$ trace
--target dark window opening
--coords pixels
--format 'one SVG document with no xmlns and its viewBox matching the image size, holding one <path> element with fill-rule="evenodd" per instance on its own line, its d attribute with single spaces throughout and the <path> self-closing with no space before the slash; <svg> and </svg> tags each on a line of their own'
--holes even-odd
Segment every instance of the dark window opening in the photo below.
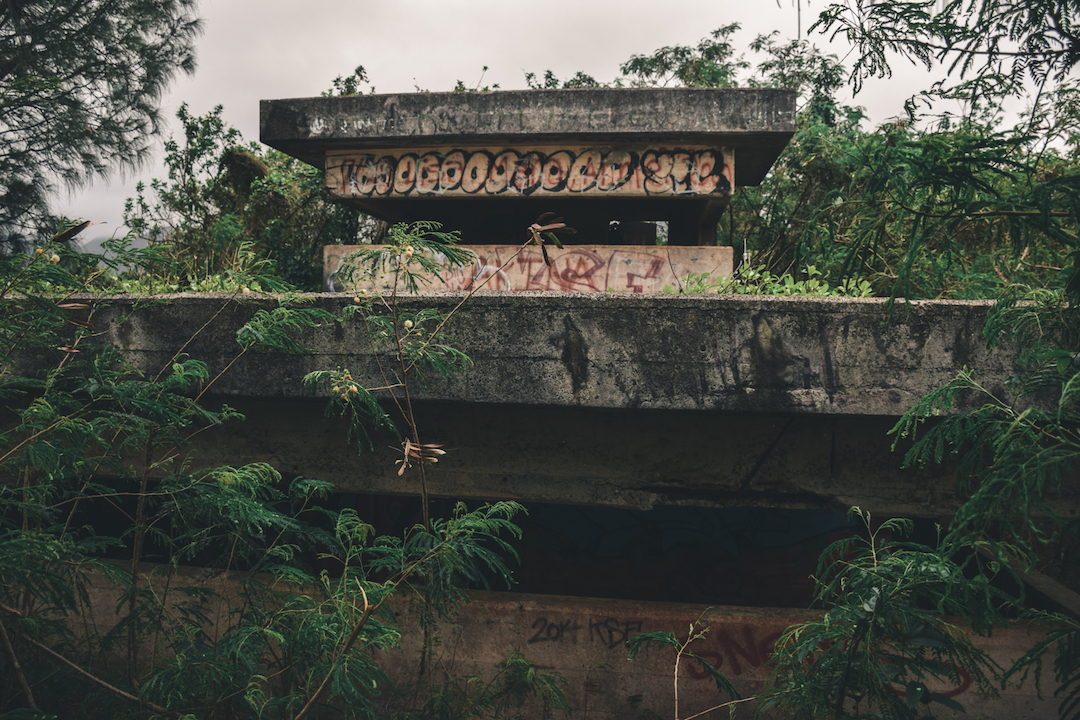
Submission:
<svg viewBox="0 0 1080 720">
<path fill-rule="evenodd" d="M 746 508 L 659 507 L 645 511 L 612 508 L 529 504 L 529 516 L 522 520 L 524 535 L 518 547 L 521 558 L 515 590 L 532 593 L 705 604 L 769 607 L 808 607 L 813 599 L 813 575 L 822 551 L 833 541 L 850 536 L 856 529 L 844 513 L 830 511 Z"/>
</svg>

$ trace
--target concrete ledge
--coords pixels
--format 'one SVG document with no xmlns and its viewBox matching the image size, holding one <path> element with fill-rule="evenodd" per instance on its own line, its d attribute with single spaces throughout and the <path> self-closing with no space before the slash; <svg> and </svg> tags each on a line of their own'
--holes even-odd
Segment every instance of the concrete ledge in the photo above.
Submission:
<svg viewBox="0 0 1080 720">
<path fill-rule="evenodd" d="M 474 403 L 800 414 L 900 415 L 927 392 L 950 380 L 963 366 L 973 367 L 989 389 L 998 391 L 1016 370 L 1013 350 L 1006 346 L 989 355 L 980 334 L 991 302 L 919 302 L 896 305 L 891 318 L 884 300 L 861 299 L 502 292 L 476 294 L 447 327 L 474 363 L 455 383 L 436 382 L 413 397 Z M 184 352 L 207 362 L 213 376 L 236 357 L 235 332 L 257 312 L 278 306 L 276 298 L 234 300 L 225 295 L 178 295 L 147 300 L 121 296 L 84 298 L 95 305 L 92 322 L 103 331 L 97 340 L 112 343 L 137 367 L 154 374 L 194 335 Z M 383 385 L 362 328 L 334 324 L 308 331 L 299 339 L 314 350 L 312 355 L 290 357 L 268 353 L 247 353 L 214 385 L 214 394 L 265 398 L 311 396 L 300 380 L 311 370 L 347 367 L 359 381 L 370 386 Z M 429 308 L 448 313 L 463 297 L 463 293 L 433 293 L 398 299 L 403 313 Z M 336 314 L 353 302 L 351 294 L 316 294 L 302 297 L 308 303 Z"/>
</svg>

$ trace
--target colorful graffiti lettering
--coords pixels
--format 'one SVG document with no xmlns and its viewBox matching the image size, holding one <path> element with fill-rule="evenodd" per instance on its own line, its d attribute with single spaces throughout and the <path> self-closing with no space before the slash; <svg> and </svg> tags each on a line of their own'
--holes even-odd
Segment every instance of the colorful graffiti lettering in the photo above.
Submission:
<svg viewBox="0 0 1080 720">
<path fill-rule="evenodd" d="M 636 150 L 583 148 L 505 149 L 496 152 L 485 149 L 459 149 L 431 150 L 419 155 L 414 152 L 392 150 L 381 153 L 352 153 L 327 156 L 326 187 L 340 196 L 369 198 L 438 195 L 512 195 L 525 196 L 549 194 L 618 194 L 664 196 L 730 195 L 733 181 L 732 169 L 722 149 L 701 147 L 661 148 Z"/>
</svg>

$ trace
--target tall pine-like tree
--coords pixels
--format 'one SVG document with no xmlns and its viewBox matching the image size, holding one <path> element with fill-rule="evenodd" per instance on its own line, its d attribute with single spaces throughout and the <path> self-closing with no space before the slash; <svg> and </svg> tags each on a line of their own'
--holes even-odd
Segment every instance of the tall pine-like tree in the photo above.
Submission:
<svg viewBox="0 0 1080 720">
<path fill-rule="evenodd" d="M 134 169 L 146 159 L 154 136 L 163 127 L 158 102 L 171 79 L 180 71 L 191 73 L 195 68 L 194 42 L 201 29 L 194 0 L 0 0 L 0 252 L 9 252 L 49 231 L 48 199 L 60 187 L 75 187 L 117 170 Z"/>
</svg>

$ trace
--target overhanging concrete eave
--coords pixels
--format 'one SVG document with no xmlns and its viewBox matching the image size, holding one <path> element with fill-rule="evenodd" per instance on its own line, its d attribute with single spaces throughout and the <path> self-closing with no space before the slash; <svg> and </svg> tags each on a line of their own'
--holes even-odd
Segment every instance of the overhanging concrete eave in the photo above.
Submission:
<svg viewBox="0 0 1080 720">
<path fill-rule="evenodd" d="M 485 93 L 425 93 L 263 100 L 260 105 L 260 139 L 266 144 L 323 170 L 325 153 L 343 150 L 531 143 L 537 145 L 567 142 L 603 146 L 658 142 L 713 145 L 733 148 L 736 153 L 736 184 L 757 185 L 795 131 L 795 91 L 774 89 L 654 88 L 504 91 Z"/>
</svg>

